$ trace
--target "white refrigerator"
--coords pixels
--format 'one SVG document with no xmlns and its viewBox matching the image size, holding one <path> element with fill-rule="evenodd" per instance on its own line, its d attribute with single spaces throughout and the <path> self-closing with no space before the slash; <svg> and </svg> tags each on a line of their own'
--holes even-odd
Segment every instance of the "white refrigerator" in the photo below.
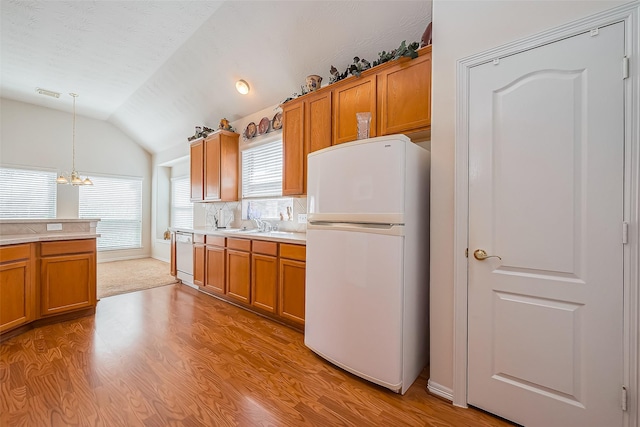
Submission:
<svg viewBox="0 0 640 427">
<path fill-rule="evenodd" d="M 429 205 L 430 153 L 403 135 L 392 135 L 342 144 L 309 154 L 308 161 L 307 201 L 308 205 L 305 323 L 305 345 L 323 358 L 356 375 L 399 393 L 404 394 L 428 362 L 429 327 L 428 323 Z"/>
</svg>

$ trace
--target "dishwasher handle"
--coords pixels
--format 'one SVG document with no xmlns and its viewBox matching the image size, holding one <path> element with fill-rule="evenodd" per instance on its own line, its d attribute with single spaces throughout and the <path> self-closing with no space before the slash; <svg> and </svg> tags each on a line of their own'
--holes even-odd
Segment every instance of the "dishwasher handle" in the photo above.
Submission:
<svg viewBox="0 0 640 427">
<path fill-rule="evenodd" d="M 186 233 L 176 232 L 176 242 L 179 243 L 183 243 L 192 244 L 193 240 L 193 234 L 189 233 Z"/>
</svg>

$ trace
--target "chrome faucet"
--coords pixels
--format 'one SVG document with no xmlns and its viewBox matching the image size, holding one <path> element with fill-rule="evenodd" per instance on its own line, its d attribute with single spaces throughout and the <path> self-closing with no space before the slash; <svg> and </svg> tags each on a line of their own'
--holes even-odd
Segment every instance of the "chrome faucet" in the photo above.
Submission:
<svg viewBox="0 0 640 427">
<path fill-rule="evenodd" d="M 272 226 L 269 222 L 261 220 L 257 218 L 252 218 L 253 222 L 254 220 L 259 231 L 260 232 L 268 232 L 272 231 Z"/>
</svg>

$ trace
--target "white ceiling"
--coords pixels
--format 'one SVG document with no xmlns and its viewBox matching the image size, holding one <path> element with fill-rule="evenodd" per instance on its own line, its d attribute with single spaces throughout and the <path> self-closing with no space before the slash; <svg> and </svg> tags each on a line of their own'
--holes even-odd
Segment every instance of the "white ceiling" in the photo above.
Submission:
<svg viewBox="0 0 640 427">
<path fill-rule="evenodd" d="M 109 121 L 153 154 L 185 141 L 197 124 L 215 127 L 222 116 L 233 121 L 282 101 L 300 88 L 308 74 L 320 74 L 328 83 L 330 65 L 342 72 L 356 56 L 373 61 L 381 51 L 395 49 L 402 40 L 418 41 L 431 18 L 431 1 L 83 1 L 49 1 L 1 0 L 0 90 L 3 97 L 71 112 L 72 100 L 66 93 L 78 92 L 77 113 Z M 241 78 L 249 81 L 251 92 L 244 96 L 236 92 L 234 82 Z M 36 86 L 63 93 L 60 99 L 37 95 Z"/>
</svg>

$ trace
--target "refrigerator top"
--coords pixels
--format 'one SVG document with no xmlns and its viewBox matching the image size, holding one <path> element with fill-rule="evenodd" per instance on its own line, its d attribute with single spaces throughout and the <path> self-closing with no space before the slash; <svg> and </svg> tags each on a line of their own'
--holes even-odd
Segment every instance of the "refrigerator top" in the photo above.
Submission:
<svg viewBox="0 0 640 427">
<path fill-rule="evenodd" d="M 312 153 L 308 157 L 307 201 L 308 207 L 307 212 L 309 221 L 325 221 L 360 223 L 404 224 L 407 220 L 405 209 L 407 201 L 406 185 L 416 179 L 410 168 L 413 162 L 407 162 L 408 157 L 417 149 L 405 135 L 392 135 L 382 137 L 366 139 L 338 145 Z"/>
<path fill-rule="evenodd" d="M 315 156 L 322 155 L 322 154 L 330 151 L 347 149 L 351 147 L 360 145 L 365 144 L 377 143 L 387 141 L 401 141 L 411 143 L 411 141 L 406 135 L 402 134 L 396 134 L 392 135 L 389 135 L 365 139 L 357 140 L 328 147 L 308 154 L 308 158 Z"/>
</svg>

